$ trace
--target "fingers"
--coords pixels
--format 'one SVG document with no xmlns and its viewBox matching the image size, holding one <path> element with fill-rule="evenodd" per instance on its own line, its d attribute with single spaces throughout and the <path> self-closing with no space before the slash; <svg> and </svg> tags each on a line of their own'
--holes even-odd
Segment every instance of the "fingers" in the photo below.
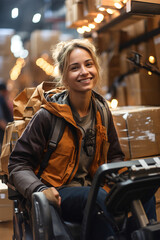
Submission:
<svg viewBox="0 0 160 240">
<path fill-rule="evenodd" d="M 60 207 L 61 202 L 61 198 L 58 191 L 53 187 L 51 187 L 42 191 L 50 203 L 53 203 L 51 204 L 58 206 L 56 207 Z"/>
<path fill-rule="evenodd" d="M 52 190 L 54 195 L 57 200 L 58 205 L 60 206 L 61 202 L 61 198 L 58 191 L 53 187 L 51 187 L 51 191 Z"/>
</svg>

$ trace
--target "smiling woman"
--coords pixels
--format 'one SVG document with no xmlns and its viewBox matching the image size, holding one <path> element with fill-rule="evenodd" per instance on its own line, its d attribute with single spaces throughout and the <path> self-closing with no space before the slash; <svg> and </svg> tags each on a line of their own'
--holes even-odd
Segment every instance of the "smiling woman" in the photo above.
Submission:
<svg viewBox="0 0 160 240">
<path fill-rule="evenodd" d="M 100 77 L 99 69 L 99 65 L 98 58 L 96 54 L 96 50 L 93 44 L 92 44 L 86 39 L 75 39 L 68 42 L 62 42 L 58 44 L 56 49 L 54 49 L 52 55 L 54 59 L 55 63 L 57 63 L 59 67 L 61 75 L 61 82 L 68 90 L 70 101 L 73 107 L 77 110 L 81 117 L 86 115 L 88 113 L 89 109 L 90 102 L 92 90 L 95 86 Z"/>
<path fill-rule="evenodd" d="M 84 211 L 94 174 L 102 163 L 124 161 L 124 155 L 120 146 L 110 110 L 105 99 L 93 90 L 100 77 L 100 68 L 94 45 L 90 43 L 87 39 L 75 39 L 70 41 L 58 43 L 52 53 L 54 60 L 61 74 L 61 82 L 66 88 L 57 88 L 57 93 L 46 94 L 43 106 L 32 119 L 18 141 L 10 157 L 9 168 L 11 182 L 16 188 L 25 198 L 30 199 L 33 192 L 41 191 L 49 201 L 61 209 L 63 220 L 71 222 L 82 222 Z M 92 231 L 90 235 L 90 239 L 95 240 L 107 240 L 108 237 L 117 235 L 111 223 L 108 219 L 113 219 L 111 215 L 106 208 L 105 200 L 107 195 L 107 186 L 98 190 L 98 195 L 96 201 L 96 206 L 93 210 L 92 225 Z M 52 154 L 48 164 L 41 175 L 41 182 L 38 178 L 36 174 L 39 168 L 40 163 L 43 159 L 44 150 L 47 145 L 53 122 L 52 120 L 53 114 L 57 119 L 62 118 L 65 122 L 65 127 L 62 137 L 55 150 Z M 155 211 L 154 198 L 147 203 L 148 215 L 149 219 L 155 218 Z"/>
<path fill-rule="evenodd" d="M 75 91 L 77 95 L 77 92 L 84 92 L 85 95 L 86 93 L 86 92 L 90 90 L 91 91 L 96 84 L 97 80 L 97 70 L 93 61 L 90 55 L 86 50 L 79 48 L 77 48 L 72 51 L 69 58 L 69 65 L 67 69 L 67 74 L 65 78 L 66 79 L 63 79 L 64 84 L 68 87 L 70 92 Z"/>
</svg>

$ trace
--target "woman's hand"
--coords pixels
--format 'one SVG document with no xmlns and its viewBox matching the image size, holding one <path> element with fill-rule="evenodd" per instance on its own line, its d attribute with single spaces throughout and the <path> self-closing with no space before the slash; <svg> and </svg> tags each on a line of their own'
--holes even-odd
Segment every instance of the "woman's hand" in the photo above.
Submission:
<svg viewBox="0 0 160 240">
<path fill-rule="evenodd" d="M 42 191 L 50 203 L 58 207 L 59 208 L 60 208 L 61 200 L 61 198 L 58 191 L 53 187 L 51 187 Z"/>
</svg>

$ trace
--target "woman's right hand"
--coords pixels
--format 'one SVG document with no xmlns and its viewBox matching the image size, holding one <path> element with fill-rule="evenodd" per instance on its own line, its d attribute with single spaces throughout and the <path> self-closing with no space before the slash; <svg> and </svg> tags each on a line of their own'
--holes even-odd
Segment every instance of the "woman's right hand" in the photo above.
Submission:
<svg viewBox="0 0 160 240">
<path fill-rule="evenodd" d="M 59 208 L 60 208 L 61 202 L 61 198 L 58 191 L 53 187 L 51 187 L 42 191 L 50 203 L 58 207 Z"/>
</svg>

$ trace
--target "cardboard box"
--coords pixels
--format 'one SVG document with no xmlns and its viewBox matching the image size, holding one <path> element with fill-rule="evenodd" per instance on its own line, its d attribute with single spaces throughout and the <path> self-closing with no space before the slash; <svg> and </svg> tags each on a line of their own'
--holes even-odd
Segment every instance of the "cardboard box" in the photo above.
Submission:
<svg viewBox="0 0 160 240">
<path fill-rule="evenodd" d="M 120 57 L 120 63 L 119 61 L 120 69 L 120 74 L 126 74 L 130 69 L 130 64 L 128 60 L 127 59 L 129 56 L 129 54 L 131 50 L 126 49 L 122 51 L 121 50 Z"/>
<path fill-rule="evenodd" d="M 127 34 L 128 40 L 130 40 L 139 36 L 140 35 L 145 33 L 145 19 L 140 19 L 123 28 L 123 32 L 124 30 Z"/>
<path fill-rule="evenodd" d="M 80 27 L 86 23 L 87 21 L 88 20 L 84 19 L 84 6 L 83 1 L 79 0 L 68 0 L 65 2 L 66 8 L 66 27 L 69 28 L 76 28 Z"/>
<path fill-rule="evenodd" d="M 87 0 L 85 1 L 84 2 L 84 16 L 87 17 L 92 17 L 90 16 L 95 17 L 96 17 L 97 13 L 96 3 L 95 0 Z"/>
<path fill-rule="evenodd" d="M 109 72 L 108 70 L 109 87 L 111 87 L 111 86 L 117 77 L 118 76 L 120 76 L 120 55 L 118 54 L 116 54 L 112 56 L 112 53 L 109 53 L 111 54 L 107 57 L 109 57 L 108 66 Z"/>
<path fill-rule="evenodd" d="M 101 87 L 104 92 L 105 90 L 105 94 L 107 93 L 109 84 L 108 73 L 108 54 L 107 52 L 103 52 L 103 54 L 102 52 L 100 56 L 99 60 L 100 58 L 101 73 L 101 78 L 100 87 Z"/>
<path fill-rule="evenodd" d="M 11 54 L 11 39 L 14 34 L 14 30 L 8 29 L 0 29 L 0 55 L 5 56 L 7 56 Z"/>
<path fill-rule="evenodd" d="M 160 69 L 160 34 L 158 34 L 158 35 L 154 37 L 154 41 L 156 52 L 156 56 L 158 68 Z"/>
<path fill-rule="evenodd" d="M 151 156 L 160 155 L 160 107 L 147 107 L 139 106 L 141 107 L 135 106 L 137 107 L 120 107 L 116 110 L 112 110 L 113 119 L 114 121 L 117 132 L 119 138 L 120 144 L 125 155 L 125 159 L 133 159 Z"/>
<path fill-rule="evenodd" d="M 0 78 L 7 79 L 11 78 L 10 77 L 10 75 L 9 75 L 11 70 L 14 66 L 16 62 L 16 59 L 11 55 L 6 56 L 2 55 L 4 56 L 0 56 Z"/>
<path fill-rule="evenodd" d="M 60 32 L 55 30 L 37 30 L 31 33 L 30 44 L 30 56 L 32 60 L 34 60 L 41 56 L 41 55 L 45 53 L 51 56 L 51 49 L 54 45 L 58 43 L 60 38 Z"/>
<path fill-rule="evenodd" d="M 13 218 L 13 201 L 9 200 L 8 197 L 8 189 L 6 185 L 1 182 L 1 179 L 0 182 L 0 222 L 11 221 Z"/>
<path fill-rule="evenodd" d="M 114 6 L 114 1 L 112 0 L 95 0 L 95 1 L 97 8 L 102 7 L 109 7 L 113 8 Z"/>
<path fill-rule="evenodd" d="M 79 20 L 83 20 L 84 18 L 84 7 L 83 2 L 76 2 L 78 3 L 74 3 L 72 6 L 72 12 L 73 16 L 72 14 L 73 20 L 72 18 L 73 22 L 73 23 L 79 21 Z"/>
<path fill-rule="evenodd" d="M 123 84 L 119 85 L 116 89 L 116 98 L 118 101 L 118 106 L 126 106 L 127 104 L 126 90 L 126 86 Z"/>
<path fill-rule="evenodd" d="M 148 74 L 147 70 L 141 69 L 140 70 L 140 71 L 131 75 L 130 75 L 125 78 L 127 94 L 127 105 L 132 106 L 142 105 L 159 106 L 160 104 L 159 89 L 160 91 L 160 83 L 159 76 L 155 74 L 149 75 Z"/>
<path fill-rule="evenodd" d="M 13 221 L 8 221 L 6 222 L 0 222 L 0 232 L 1 240 L 9 240 L 13 239 Z"/>
<path fill-rule="evenodd" d="M 8 160 L 12 150 L 14 150 L 13 149 L 18 138 L 21 134 L 26 126 L 26 124 L 25 120 L 17 120 L 19 121 L 15 121 L 8 124 L 5 130 L 5 132 L 2 145 L 1 159 L 1 163 L 0 170 L 1 171 L 6 174 L 8 174 Z"/>
</svg>

